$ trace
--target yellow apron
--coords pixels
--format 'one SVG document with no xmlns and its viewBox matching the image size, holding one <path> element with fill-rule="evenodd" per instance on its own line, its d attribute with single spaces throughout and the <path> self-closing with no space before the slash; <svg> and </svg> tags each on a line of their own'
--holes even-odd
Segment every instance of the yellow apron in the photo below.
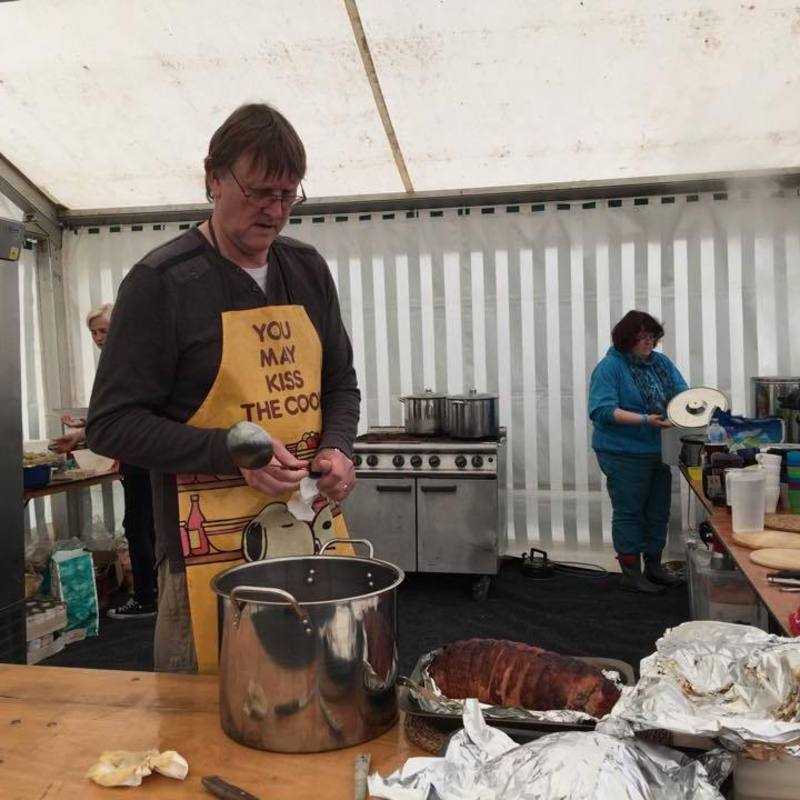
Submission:
<svg viewBox="0 0 800 800">
<path fill-rule="evenodd" d="M 297 458 L 311 460 L 318 447 L 322 424 L 321 401 L 322 348 L 316 331 L 303 306 L 285 305 L 222 313 L 223 348 L 218 374 L 205 400 L 187 424 L 202 428 L 226 428 L 242 420 L 252 421 L 283 442 Z M 314 554 L 325 541 L 348 536 L 344 520 L 337 508 L 324 501 L 316 502 L 313 522 L 298 521 L 287 509 L 288 494 L 270 498 L 246 485 L 240 476 L 179 475 L 178 486 L 181 543 L 186 569 L 193 634 L 200 673 L 216 672 L 218 663 L 218 639 L 216 597 L 209 588 L 210 579 L 220 572 L 242 562 L 280 556 Z"/>
</svg>

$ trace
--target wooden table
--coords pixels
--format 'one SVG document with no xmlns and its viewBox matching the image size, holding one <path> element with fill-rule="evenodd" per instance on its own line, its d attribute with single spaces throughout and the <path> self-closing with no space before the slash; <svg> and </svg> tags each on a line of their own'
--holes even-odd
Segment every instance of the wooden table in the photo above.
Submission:
<svg viewBox="0 0 800 800">
<path fill-rule="evenodd" d="M 264 800 L 348 800 L 353 797 L 353 767 L 356 754 L 367 751 L 372 757 L 372 769 L 386 775 L 402 765 L 409 757 L 426 754 L 406 741 L 401 723 L 376 740 L 348 749 L 308 755 L 290 755 L 251 750 L 232 741 L 221 731 L 218 714 L 217 677 L 208 676 L 30 666 L 0 665 L 0 796 L 5 800 L 62 800 L 81 797 L 90 800 L 134 800 L 138 798 L 212 798 L 201 788 L 200 777 L 215 773 Z M 105 749 L 144 750 L 178 750 L 189 762 L 189 776 L 182 782 L 156 774 L 144 779 L 140 788 L 100 788 L 85 778 L 85 772 Z"/>
<path fill-rule="evenodd" d="M 708 515 L 708 520 L 712 526 L 719 540 L 744 574 L 755 591 L 786 635 L 791 635 L 788 626 L 788 615 L 800 606 L 800 594 L 781 592 L 769 584 L 766 577 L 773 569 L 755 565 L 748 556 L 752 551 L 737 544 L 733 540 L 732 521 L 729 509 L 714 506 L 704 494 L 701 481 L 692 479 L 685 467 L 681 467 L 681 471 L 691 489 L 705 509 Z"/>
<path fill-rule="evenodd" d="M 31 499 L 49 496 L 72 490 L 80 489 L 103 483 L 120 479 L 121 474 L 117 471 L 100 473 L 84 478 L 72 480 L 60 480 L 52 481 L 46 486 L 42 488 L 23 492 L 24 503 L 27 504 Z"/>
</svg>

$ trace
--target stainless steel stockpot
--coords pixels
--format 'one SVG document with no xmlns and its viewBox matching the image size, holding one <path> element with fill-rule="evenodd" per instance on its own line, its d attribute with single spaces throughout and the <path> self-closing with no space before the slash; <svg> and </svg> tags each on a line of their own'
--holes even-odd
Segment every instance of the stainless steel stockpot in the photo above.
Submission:
<svg viewBox="0 0 800 800">
<path fill-rule="evenodd" d="M 404 424 L 406 432 L 413 435 L 435 435 L 447 432 L 447 397 L 443 394 L 435 393 L 429 389 L 425 389 L 422 393 L 409 395 L 399 398 L 404 405 Z"/>
<path fill-rule="evenodd" d="M 448 432 L 451 437 L 463 439 L 471 439 L 492 438 L 498 436 L 499 430 L 498 395 L 479 393 L 473 387 L 468 394 L 460 395 L 455 395 L 448 397 Z"/>
<path fill-rule="evenodd" d="M 285 557 L 238 565 L 214 577 L 210 586 L 217 595 L 220 645 L 219 664 L 220 710 L 222 730 L 235 741 L 254 748 L 291 753 L 316 752 L 347 747 L 377 737 L 393 725 L 397 717 L 396 683 L 397 669 L 396 619 L 396 591 L 405 574 L 392 564 L 374 559 L 372 545 L 365 540 L 332 540 L 315 556 Z M 344 541 L 367 545 L 370 557 L 322 555 L 329 545 Z"/>
</svg>

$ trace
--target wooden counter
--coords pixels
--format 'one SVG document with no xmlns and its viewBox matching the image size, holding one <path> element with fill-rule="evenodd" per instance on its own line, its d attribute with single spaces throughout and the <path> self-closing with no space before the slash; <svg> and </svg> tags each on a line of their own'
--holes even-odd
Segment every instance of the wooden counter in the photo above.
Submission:
<svg viewBox="0 0 800 800">
<path fill-rule="evenodd" d="M 215 773 L 264 800 L 350 800 L 353 796 L 353 767 L 356 754 L 367 751 L 372 757 L 371 769 L 385 775 L 402 765 L 410 757 L 426 754 L 406 741 L 401 723 L 378 739 L 349 749 L 309 755 L 287 755 L 253 750 L 233 742 L 222 732 L 218 720 L 217 677 L 0 664 L 0 796 L 5 800 L 61 800 L 81 797 L 91 800 L 134 800 L 138 798 L 212 798 L 201 788 L 200 777 Z M 139 788 L 101 788 L 84 778 L 86 772 L 103 750 L 146 750 L 178 750 L 189 762 L 189 775 L 185 781 L 177 781 L 155 774 L 145 779 Z"/>
<path fill-rule="evenodd" d="M 729 509 L 714 506 L 704 494 L 701 481 L 692 479 L 684 467 L 681 467 L 681 471 L 689 486 L 708 514 L 708 520 L 714 529 L 719 540 L 737 564 L 781 628 L 785 635 L 791 636 L 788 626 L 788 615 L 800 606 L 800 593 L 783 593 L 768 583 L 766 575 L 776 570 L 756 565 L 750 560 L 749 555 L 752 551 L 734 543 L 732 536 L 732 521 Z"/>
</svg>

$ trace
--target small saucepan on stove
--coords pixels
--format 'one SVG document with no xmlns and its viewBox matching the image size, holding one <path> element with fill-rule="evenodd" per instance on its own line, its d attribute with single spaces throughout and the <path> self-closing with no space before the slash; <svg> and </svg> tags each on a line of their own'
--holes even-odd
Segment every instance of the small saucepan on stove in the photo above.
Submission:
<svg viewBox="0 0 800 800">
<path fill-rule="evenodd" d="M 448 415 L 447 430 L 450 436 L 460 439 L 477 439 L 494 438 L 498 436 L 499 430 L 498 396 L 493 394 L 479 393 L 474 387 L 469 393 L 461 395 L 453 395 L 448 397 Z"/>
<path fill-rule="evenodd" d="M 407 433 L 413 435 L 437 435 L 447 432 L 447 397 L 443 394 L 436 393 L 429 389 L 425 389 L 423 393 L 407 395 L 399 399 L 404 405 L 404 425 Z"/>
</svg>

